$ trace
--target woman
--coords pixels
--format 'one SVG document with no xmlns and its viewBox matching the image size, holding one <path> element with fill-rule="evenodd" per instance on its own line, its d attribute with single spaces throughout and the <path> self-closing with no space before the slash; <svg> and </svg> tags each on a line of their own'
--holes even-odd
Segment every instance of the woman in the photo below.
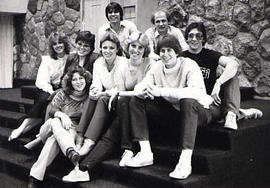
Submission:
<svg viewBox="0 0 270 188">
<path fill-rule="evenodd" d="M 93 70 L 93 64 L 97 58 L 98 58 L 99 54 L 94 52 L 95 48 L 95 35 L 93 34 L 89 31 L 79 31 L 75 40 L 76 48 L 76 53 L 72 54 L 69 55 L 64 71 L 64 76 L 66 72 L 67 74 L 68 69 L 78 65 L 85 68 L 87 70 L 92 74 Z"/>
<path fill-rule="evenodd" d="M 14 139 L 18 138 L 21 134 L 25 133 L 30 130 L 35 126 L 39 124 L 43 121 L 45 115 L 45 111 L 47 106 L 47 100 L 52 93 L 60 87 L 60 81 L 63 74 L 66 62 L 67 56 L 69 53 L 70 49 L 67 38 L 63 33 L 59 33 L 55 32 L 50 35 L 49 40 L 49 56 L 43 56 L 41 64 L 38 71 L 36 80 L 35 84 L 38 88 L 37 93 L 35 99 L 34 105 L 30 111 L 29 110 L 28 116 L 17 129 L 14 129 L 9 136 L 8 141 L 14 140 Z"/>
<path fill-rule="evenodd" d="M 124 85 L 126 91 L 117 91 L 119 97 L 116 108 L 117 116 L 110 125 L 108 129 L 94 147 L 92 151 L 86 157 L 79 166 L 87 166 L 87 168 L 83 168 L 82 171 L 78 168 L 74 168 L 67 176 L 63 177 L 63 180 L 69 182 L 85 181 L 89 181 L 87 173 L 87 169 L 90 171 L 99 163 L 105 159 L 112 154 L 115 150 L 115 146 L 120 144 L 117 143 L 121 138 L 121 148 L 125 151 L 119 164 L 121 166 L 125 166 L 126 161 L 133 156 L 133 146 L 131 141 L 130 136 L 129 110 L 128 105 L 130 99 L 129 95 L 130 96 L 134 95 L 133 89 L 136 84 L 142 80 L 146 73 L 154 62 L 148 56 L 150 52 L 149 42 L 147 36 L 139 32 L 133 32 L 130 36 L 126 42 L 127 46 L 126 50 L 129 58 L 126 64 L 123 64 L 124 70 L 123 68 L 124 73 L 123 73 L 121 78 Z M 109 111 L 107 108 L 107 103 L 104 103 L 103 108 L 105 112 L 109 113 Z M 89 126 L 90 131 L 94 128 Z"/>
<path fill-rule="evenodd" d="M 51 108 L 49 113 L 50 117 L 45 123 L 50 129 L 52 135 L 48 137 L 40 154 L 38 160 L 34 164 L 31 169 L 30 174 L 30 179 L 29 184 L 34 184 L 39 181 L 43 181 L 44 176 L 47 166 L 52 162 L 59 152 L 59 147 L 64 154 L 69 158 L 74 165 L 77 165 L 79 159 L 79 155 L 75 149 L 75 143 L 76 131 L 75 129 L 79 122 L 84 105 L 88 96 L 88 92 L 91 82 L 91 74 L 83 68 L 79 66 L 77 66 L 72 69 L 64 76 L 62 84 L 62 89 L 57 93 L 53 99 Z"/>
<path fill-rule="evenodd" d="M 120 4 L 119 4 L 115 2 L 111 2 L 106 6 L 105 13 L 106 17 L 109 22 L 100 27 L 98 33 L 99 40 L 101 40 L 106 32 L 110 31 L 117 35 L 118 39 L 119 37 L 120 43 L 122 48 L 125 49 L 125 42 L 131 34 L 135 31 L 137 31 L 137 29 L 136 25 L 132 22 L 127 20 L 123 20 L 123 10 Z"/>
</svg>

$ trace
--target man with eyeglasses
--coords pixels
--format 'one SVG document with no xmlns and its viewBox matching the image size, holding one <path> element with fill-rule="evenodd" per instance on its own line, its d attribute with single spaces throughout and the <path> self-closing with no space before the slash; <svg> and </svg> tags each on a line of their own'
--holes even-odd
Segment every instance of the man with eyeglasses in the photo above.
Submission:
<svg viewBox="0 0 270 188">
<path fill-rule="evenodd" d="M 149 57 L 154 58 L 152 59 L 158 60 L 160 59 L 159 55 L 158 55 L 154 52 L 156 48 L 158 40 L 160 40 L 164 35 L 168 34 L 172 35 L 177 38 L 183 51 L 187 50 L 188 49 L 188 45 L 186 42 L 181 30 L 180 29 L 173 26 L 169 25 L 169 17 L 168 13 L 162 10 L 159 10 L 153 14 L 151 18 L 151 21 L 154 26 L 146 30 L 145 34 L 146 34 L 149 39 L 150 46 L 151 52 L 149 55 Z"/>
<path fill-rule="evenodd" d="M 204 44 L 206 43 L 206 31 L 203 23 L 192 23 L 186 28 L 185 37 L 189 46 L 189 49 L 183 53 L 183 57 L 188 57 L 192 59 L 197 62 L 200 67 L 203 74 L 205 85 L 206 86 L 207 94 L 211 95 L 214 100 L 214 105 L 218 106 L 221 114 L 221 118 L 225 117 L 225 122 L 224 127 L 234 130 L 237 130 L 238 128 L 236 120 L 244 117 L 247 118 L 256 118 L 262 116 L 262 112 L 256 109 L 240 109 L 240 94 L 239 81 L 237 75 L 239 64 L 235 59 L 225 56 L 220 53 L 216 51 L 204 48 Z M 218 78 L 217 76 L 217 67 L 220 66 L 224 69 L 222 73 Z"/>
</svg>

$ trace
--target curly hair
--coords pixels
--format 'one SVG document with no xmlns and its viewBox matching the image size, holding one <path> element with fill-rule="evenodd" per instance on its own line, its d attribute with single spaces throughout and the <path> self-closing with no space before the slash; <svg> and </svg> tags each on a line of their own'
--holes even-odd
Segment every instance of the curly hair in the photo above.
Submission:
<svg viewBox="0 0 270 188">
<path fill-rule="evenodd" d="M 202 45 L 203 44 L 204 46 L 207 40 L 206 31 L 204 24 L 201 22 L 195 22 L 190 24 L 189 24 L 186 29 L 185 32 L 185 39 L 188 40 L 188 35 L 191 30 L 196 29 L 202 33 L 203 37 Z"/>
<path fill-rule="evenodd" d="M 77 36 L 75 40 L 75 44 L 76 43 L 79 41 L 85 42 L 85 43 L 89 44 L 90 48 L 91 49 L 89 54 L 91 54 L 95 49 L 95 35 L 93 34 L 89 31 L 79 31 L 78 33 L 77 31 Z"/>
<path fill-rule="evenodd" d="M 137 42 L 144 47 L 144 52 L 143 57 L 148 57 L 149 53 L 150 55 L 150 50 L 149 41 L 148 37 L 144 34 L 140 32 L 136 31 L 137 32 L 133 32 L 126 41 L 127 45 L 126 47 L 126 51 L 129 58 L 128 50 L 129 51 L 130 44 L 136 42 Z"/>
<path fill-rule="evenodd" d="M 122 22 L 123 18 L 123 10 L 120 4 L 119 4 L 115 2 L 112 2 L 108 4 L 105 9 L 105 14 L 108 21 L 109 21 L 108 14 L 110 12 L 119 12 L 120 16 L 120 19 Z"/>
<path fill-rule="evenodd" d="M 74 73 L 78 73 L 85 78 L 86 84 L 86 85 L 84 89 L 86 91 L 88 91 L 90 87 L 92 81 L 92 77 L 91 73 L 84 68 L 80 66 L 75 66 L 67 72 L 63 79 L 62 83 L 62 87 L 65 94 L 70 95 L 74 90 L 73 86 L 72 85 L 72 80 Z"/>
<path fill-rule="evenodd" d="M 70 50 L 69 42 L 68 41 L 67 36 L 63 33 L 57 32 L 53 32 L 49 37 L 48 50 L 49 54 L 52 59 L 58 59 L 57 54 L 52 46 L 58 42 L 59 43 L 63 43 L 64 45 L 64 50 L 65 54 L 69 54 Z"/>
<path fill-rule="evenodd" d="M 117 50 L 117 55 L 120 56 L 124 55 L 123 54 L 123 50 L 120 44 L 120 42 L 117 36 L 115 36 L 117 35 L 109 31 L 107 32 L 106 32 L 100 41 L 100 49 L 102 49 L 102 46 L 103 42 L 108 41 L 110 41 L 116 44 L 117 48 L 118 52 Z"/>
</svg>

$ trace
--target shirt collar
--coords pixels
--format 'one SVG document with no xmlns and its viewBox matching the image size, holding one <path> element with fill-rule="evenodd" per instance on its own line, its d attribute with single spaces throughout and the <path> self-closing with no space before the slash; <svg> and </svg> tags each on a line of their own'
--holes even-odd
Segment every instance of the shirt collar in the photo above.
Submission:
<svg viewBox="0 0 270 188">
<path fill-rule="evenodd" d="M 110 23 L 108 23 L 110 22 L 106 23 L 105 28 L 106 31 L 111 30 L 113 29 L 110 27 Z M 125 27 L 125 23 L 124 25 L 123 21 L 120 21 L 120 25 L 121 29 Z"/>
<path fill-rule="evenodd" d="M 156 27 L 154 27 L 154 37 L 156 38 L 160 35 Z M 168 28 L 168 32 L 166 33 L 170 34 L 171 32 L 171 27 L 169 24 Z"/>
</svg>

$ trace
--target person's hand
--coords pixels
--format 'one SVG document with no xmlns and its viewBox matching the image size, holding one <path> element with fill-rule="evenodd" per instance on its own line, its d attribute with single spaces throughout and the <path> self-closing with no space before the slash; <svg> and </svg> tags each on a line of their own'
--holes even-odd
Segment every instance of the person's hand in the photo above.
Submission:
<svg viewBox="0 0 270 188">
<path fill-rule="evenodd" d="M 221 87 L 221 83 L 217 80 L 214 86 L 212 91 L 211 96 L 212 97 L 214 101 L 212 102 L 217 106 L 219 106 L 221 104 L 221 100 L 219 96 L 220 91 Z"/>
<path fill-rule="evenodd" d="M 116 96 L 118 92 L 117 88 L 116 87 L 109 90 L 106 90 L 106 95 L 109 96 Z"/>
<path fill-rule="evenodd" d="M 144 88 L 139 89 L 141 90 L 134 90 L 136 97 L 143 99 L 154 99 L 154 96 L 152 95 L 148 92 L 146 87 Z"/>
<path fill-rule="evenodd" d="M 153 52 L 152 52 L 149 54 L 149 58 L 153 59 L 153 60 L 157 61 L 161 59 L 160 56 Z"/>
<path fill-rule="evenodd" d="M 57 117 L 61 120 L 63 128 L 66 128 L 64 129 L 69 130 L 71 128 L 72 124 L 72 122 L 68 115 L 60 111 L 58 111 L 55 113 L 55 117 Z"/>
<path fill-rule="evenodd" d="M 116 93 L 112 95 L 111 96 L 108 103 L 108 110 L 111 111 L 115 109 L 116 107 L 117 102 L 118 98 L 118 93 Z"/>
<path fill-rule="evenodd" d="M 161 95 L 160 88 L 156 86 L 151 84 L 152 85 L 147 85 L 147 95 L 151 97 L 160 97 Z"/>
<path fill-rule="evenodd" d="M 92 87 L 91 89 L 90 87 L 89 94 L 90 99 L 97 100 L 102 94 L 102 92 L 98 89 L 96 87 Z"/>
</svg>

